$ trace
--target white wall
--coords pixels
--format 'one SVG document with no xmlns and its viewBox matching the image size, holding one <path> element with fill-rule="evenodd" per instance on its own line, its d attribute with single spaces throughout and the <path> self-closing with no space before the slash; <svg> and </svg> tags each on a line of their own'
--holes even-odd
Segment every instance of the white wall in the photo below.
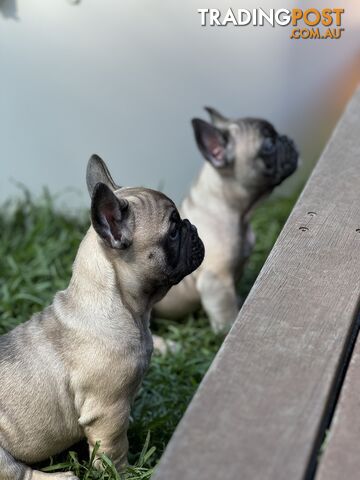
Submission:
<svg viewBox="0 0 360 480">
<path fill-rule="evenodd" d="M 178 200 L 187 187 L 202 161 L 195 147 L 189 121 L 192 116 L 204 115 L 202 105 L 211 105 L 232 116 L 255 115 L 268 117 L 282 130 L 297 136 L 302 124 L 308 122 L 308 109 L 334 75 L 341 75 L 342 70 L 359 50 L 359 8 L 353 0 L 328 1 L 326 6 L 346 6 L 345 26 L 349 26 L 342 40 L 293 41 L 289 39 L 289 28 L 202 28 L 196 9 L 203 7 L 216 7 L 226 9 L 230 3 L 215 0 L 210 4 L 202 0 L 83 0 L 76 6 L 65 0 L 0 0 L 0 121 L 1 143 L 0 168 L 0 201 L 18 192 L 13 180 L 22 182 L 34 192 L 39 192 L 45 184 L 54 192 L 72 186 L 83 193 L 71 199 L 80 205 L 87 202 L 84 177 L 86 162 L 91 153 L 97 152 L 108 162 L 117 182 L 126 185 L 140 184 L 155 187 L 162 183 L 165 191 Z M 264 0 L 258 5 L 264 8 L 293 7 L 291 0 Z M 231 3 L 234 8 L 254 8 L 254 1 L 244 0 Z M 322 5 L 320 1 L 313 1 L 311 6 Z"/>
</svg>

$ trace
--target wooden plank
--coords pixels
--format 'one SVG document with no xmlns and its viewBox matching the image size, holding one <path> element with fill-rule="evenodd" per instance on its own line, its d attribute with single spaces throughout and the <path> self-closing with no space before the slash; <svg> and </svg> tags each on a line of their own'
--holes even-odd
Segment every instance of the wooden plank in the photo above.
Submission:
<svg viewBox="0 0 360 480">
<path fill-rule="evenodd" d="M 354 350 L 341 394 L 340 398 L 326 443 L 325 451 L 321 459 L 319 469 L 315 480 L 337 480 L 341 479 L 352 480 L 358 480 L 360 477 L 360 460 L 359 449 L 360 427 L 360 340 L 358 337 Z"/>
<path fill-rule="evenodd" d="M 260 480 L 298 480 L 311 477 L 317 452 L 337 393 L 338 380 L 355 331 L 355 321 L 360 289 L 360 234 L 356 231 L 360 226 L 360 186 L 359 163 L 360 139 L 360 90 L 349 105 L 262 270 L 235 323 L 171 440 L 154 476 L 154 480 L 215 480 L 219 479 Z"/>
</svg>

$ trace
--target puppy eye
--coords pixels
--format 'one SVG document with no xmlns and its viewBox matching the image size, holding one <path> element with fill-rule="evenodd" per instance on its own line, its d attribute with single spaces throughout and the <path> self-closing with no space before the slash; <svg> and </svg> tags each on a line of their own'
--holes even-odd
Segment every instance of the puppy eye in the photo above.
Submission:
<svg viewBox="0 0 360 480">
<path fill-rule="evenodd" d="M 268 137 L 264 139 L 261 149 L 261 154 L 265 155 L 269 155 L 273 153 L 276 147 L 276 145 L 273 139 L 274 138 Z"/>
</svg>

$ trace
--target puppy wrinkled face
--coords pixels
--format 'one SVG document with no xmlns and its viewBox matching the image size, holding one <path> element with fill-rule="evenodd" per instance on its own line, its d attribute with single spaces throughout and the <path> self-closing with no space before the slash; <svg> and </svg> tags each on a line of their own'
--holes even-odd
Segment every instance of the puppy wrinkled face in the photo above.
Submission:
<svg viewBox="0 0 360 480">
<path fill-rule="evenodd" d="M 149 292 L 171 286 L 179 282 L 198 267 L 204 258 L 204 247 L 195 227 L 187 220 L 182 220 L 174 204 L 170 199 L 160 192 L 144 188 L 122 188 L 113 192 L 101 182 L 95 188 L 92 204 L 92 214 L 93 226 L 111 252 L 112 257 L 116 260 L 117 256 L 126 264 L 126 268 L 134 274 L 140 285 L 144 278 L 145 289 Z"/>
<path fill-rule="evenodd" d="M 172 285 L 180 282 L 182 278 L 190 273 L 199 267 L 204 257 L 204 246 L 198 235 L 196 227 L 190 223 L 187 219 L 182 220 L 177 210 L 174 206 L 170 215 L 168 229 L 163 240 L 163 245 L 165 256 L 165 263 L 169 271 L 169 279 Z"/>
<path fill-rule="evenodd" d="M 224 178 L 235 179 L 247 189 L 252 190 L 260 194 L 270 190 L 279 184 L 296 170 L 298 162 L 298 152 L 293 141 L 285 135 L 280 135 L 270 123 L 263 119 L 249 118 L 234 120 L 226 118 L 213 109 L 207 108 L 211 118 L 212 124 L 196 118 L 192 121 L 196 142 L 202 154 Z"/>
<path fill-rule="evenodd" d="M 239 121 L 239 125 L 244 125 L 248 128 L 254 130 L 254 137 L 258 137 L 258 142 L 255 141 L 254 144 L 258 143 L 254 150 L 254 165 L 258 172 L 260 178 L 263 177 L 270 186 L 274 187 L 279 184 L 296 170 L 298 162 L 298 152 L 293 140 L 286 136 L 278 134 L 272 124 L 264 120 L 258 119 L 244 119 Z"/>
<path fill-rule="evenodd" d="M 114 267 L 125 270 L 132 283 L 141 286 L 145 292 L 161 298 L 171 286 L 179 282 L 187 275 L 193 272 L 201 263 L 204 257 L 204 246 L 198 235 L 195 227 L 187 220 L 182 220 L 173 202 L 166 196 L 160 192 L 144 188 L 121 188 L 114 181 L 104 161 L 97 155 L 93 155 L 88 162 L 86 179 L 91 201 L 91 214 L 92 224 L 104 247 L 114 263 Z"/>
</svg>

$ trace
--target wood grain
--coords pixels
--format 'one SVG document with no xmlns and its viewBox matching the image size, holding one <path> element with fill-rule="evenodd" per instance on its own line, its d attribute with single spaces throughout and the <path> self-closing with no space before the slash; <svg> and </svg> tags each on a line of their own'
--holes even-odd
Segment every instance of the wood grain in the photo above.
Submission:
<svg viewBox="0 0 360 480">
<path fill-rule="evenodd" d="M 352 480 L 358 480 L 360 477 L 360 458 L 359 451 L 360 429 L 360 338 L 356 343 L 339 401 L 331 427 L 330 431 L 327 437 L 325 451 L 321 459 L 319 469 L 315 480 L 337 480 L 341 479 Z"/>
<path fill-rule="evenodd" d="M 360 288 L 360 233 L 356 231 L 360 226 L 360 91 L 358 91 L 343 116 L 262 270 L 231 331 L 219 352 L 170 442 L 154 476 L 154 480 L 298 480 L 311 477 L 317 452 L 339 387 L 339 379 L 354 336 Z"/>
</svg>

